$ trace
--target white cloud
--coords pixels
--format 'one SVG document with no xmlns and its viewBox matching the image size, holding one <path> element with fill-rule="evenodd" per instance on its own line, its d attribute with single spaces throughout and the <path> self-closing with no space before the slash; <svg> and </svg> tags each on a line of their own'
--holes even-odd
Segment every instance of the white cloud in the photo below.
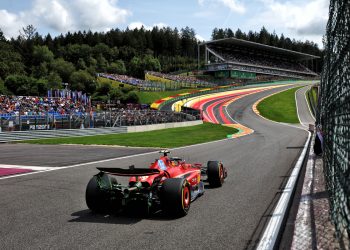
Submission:
<svg viewBox="0 0 350 250">
<path fill-rule="evenodd" d="M 73 24 L 69 10 L 64 7 L 63 4 L 56 0 L 50 1 L 41 0 L 37 0 L 34 4 L 33 9 L 29 13 L 25 14 L 30 17 L 35 17 L 35 22 L 38 23 L 42 22 L 46 24 L 50 28 L 56 31 L 60 32 L 64 32 L 70 29 L 74 28 L 74 24 Z"/>
<path fill-rule="evenodd" d="M 219 4 L 229 8 L 230 10 L 231 11 L 240 14 L 244 14 L 246 10 L 245 6 L 238 0 L 197 0 L 199 5 L 203 7 L 204 7 L 208 4 L 209 8 L 211 5 L 212 4 Z"/>
<path fill-rule="evenodd" d="M 198 4 L 202 6 L 204 5 L 204 1 L 206 0 L 198 0 Z"/>
<path fill-rule="evenodd" d="M 150 26 L 148 26 L 143 23 L 138 21 L 139 22 L 133 22 L 128 25 L 128 27 L 130 30 L 137 29 L 141 29 L 143 26 L 145 30 L 151 30 L 155 27 L 157 26 L 159 28 L 163 28 L 168 26 L 167 24 L 160 22 L 161 23 L 156 23 Z"/>
<path fill-rule="evenodd" d="M 109 0 L 76 0 L 73 5 L 75 10 L 76 23 L 80 29 L 105 30 L 115 27 L 121 23 L 125 23 L 127 17 L 131 14 L 128 10 L 122 9 L 116 6 L 117 1 Z"/>
<path fill-rule="evenodd" d="M 250 25 L 262 24 L 269 28 L 289 31 L 289 33 L 299 39 L 308 39 L 316 42 L 321 45 L 322 36 L 325 32 L 328 15 L 329 0 L 308 0 L 298 1 L 297 3 L 289 1 L 283 2 L 276 0 L 260 0 L 264 5 L 264 11 L 262 11 L 260 15 L 250 21 Z"/>
<path fill-rule="evenodd" d="M 205 41 L 208 39 L 206 39 L 200 35 L 198 34 L 195 35 L 195 36 L 197 40 L 202 41 L 200 42 Z"/>
<path fill-rule="evenodd" d="M 235 12 L 241 14 L 245 13 L 245 9 L 244 5 L 239 2 L 240 1 L 234 0 L 217 0 L 220 2 L 225 6 L 229 8 L 232 12 Z"/>
<path fill-rule="evenodd" d="M 119 8 L 116 0 L 77 0 L 73 1 L 67 0 L 35 0 L 33 3 L 32 8 L 18 13 L 11 13 L 6 10 L 0 10 L 0 27 L 8 38 L 9 37 L 17 36 L 20 29 L 25 26 L 31 24 L 40 29 L 49 29 L 55 32 L 61 32 L 63 33 L 68 31 L 85 30 L 105 31 L 115 27 L 119 24 L 126 22 L 127 17 L 131 15 L 131 12 L 125 9 Z"/>
<path fill-rule="evenodd" d="M 0 10 L 0 21 L 1 19 L 0 27 L 4 34 L 7 38 L 14 37 L 18 36 L 19 34 L 18 32 L 20 28 L 21 27 L 25 26 L 24 22 L 23 22 L 21 17 L 18 15 L 11 13 L 6 10 Z"/>
</svg>

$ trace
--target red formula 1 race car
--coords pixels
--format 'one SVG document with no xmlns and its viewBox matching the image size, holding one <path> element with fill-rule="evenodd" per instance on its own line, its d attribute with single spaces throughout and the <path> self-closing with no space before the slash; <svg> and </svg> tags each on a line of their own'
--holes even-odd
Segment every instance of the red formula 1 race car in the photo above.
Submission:
<svg viewBox="0 0 350 250">
<path fill-rule="evenodd" d="M 86 202 L 88 207 L 95 212 L 119 212 L 123 210 L 127 212 L 147 214 L 161 210 L 173 216 L 183 216 L 187 214 L 190 208 L 191 202 L 204 193 L 204 184 L 201 176 L 207 176 L 207 180 L 211 187 L 221 187 L 228 173 L 220 161 L 209 161 L 206 167 L 202 167 L 202 164 L 189 164 L 180 158 L 176 157 L 168 157 L 169 151 L 165 150 L 159 152 L 164 155 L 158 159 L 147 168 L 136 168 L 130 165 L 129 169 L 115 168 L 96 168 L 101 171 L 92 178 L 86 187 Z M 128 185 L 119 184 L 113 176 L 130 176 Z"/>
</svg>

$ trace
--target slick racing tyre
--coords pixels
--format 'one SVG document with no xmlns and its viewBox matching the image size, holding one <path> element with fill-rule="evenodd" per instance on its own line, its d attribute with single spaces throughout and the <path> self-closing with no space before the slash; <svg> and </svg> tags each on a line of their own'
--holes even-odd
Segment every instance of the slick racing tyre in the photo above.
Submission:
<svg viewBox="0 0 350 250">
<path fill-rule="evenodd" d="M 101 177 L 93 176 L 90 180 L 87 186 L 86 191 L 86 195 L 85 195 L 87 207 L 94 212 L 99 213 L 107 212 L 110 208 L 111 204 L 110 200 L 107 194 L 101 190 L 100 186 L 101 184 L 104 187 L 110 188 L 112 184 L 116 184 L 117 183 L 116 179 L 105 174 L 104 173 Z M 97 177 L 101 179 L 98 181 Z M 99 184 L 100 181 L 100 185 Z"/>
<path fill-rule="evenodd" d="M 179 217 L 185 216 L 188 212 L 190 208 L 191 198 L 191 194 L 190 185 L 185 178 L 173 178 L 167 179 L 163 182 L 162 199 L 163 211 L 172 216 Z"/>
<path fill-rule="evenodd" d="M 221 162 L 217 161 L 208 161 L 207 166 L 207 172 L 208 180 L 210 187 L 221 187 L 224 181 L 225 175 L 223 165 Z"/>
</svg>

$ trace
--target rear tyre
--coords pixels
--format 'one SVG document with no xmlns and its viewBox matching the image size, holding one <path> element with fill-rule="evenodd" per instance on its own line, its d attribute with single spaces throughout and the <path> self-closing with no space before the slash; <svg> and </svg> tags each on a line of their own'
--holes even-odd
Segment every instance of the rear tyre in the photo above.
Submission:
<svg viewBox="0 0 350 250">
<path fill-rule="evenodd" d="M 221 187 L 224 181 L 224 170 L 223 165 L 221 162 L 217 161 L 208 161 L 207 166 L 207 173 L 209 185 L 212 187 Z"/>
<path fill-rule="evenodd" d="M 162 199 L 163 211 L 172 216 L 179 217 L 185 216 L 188 212 L 190 208 L 191 198 L 191 194 L 190 185 L 186 179 L 180 178 L 170 178 L 172 179 L 167 179 L 163 182 Z"/>
<path fill-rule="evenodd" d="M 85 195 L 87 207 L 94 212 L 99 213 L 107 212 L 111 207 L 111 202 L 108 195 L 105 191 L 101 190 L 100 186 L 101 185 L 105 188 L 111 188 L 112 184 L 117 184 L 117 183 L 116 179 L 105 174 L 104 173 L 101 177 L 93 176 L 90 180 L 87 186 Z M 97 178 L 100 178 L 100 185 Z"/>
</svg>

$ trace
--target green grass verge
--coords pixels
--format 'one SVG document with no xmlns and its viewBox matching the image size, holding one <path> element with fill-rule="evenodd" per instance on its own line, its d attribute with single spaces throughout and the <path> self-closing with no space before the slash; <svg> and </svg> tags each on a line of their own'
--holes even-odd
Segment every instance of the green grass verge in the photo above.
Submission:
<svg viewBox="0 0 350 250">
<path fill-rule="evenodd" d="M 191 92 L 197 89 L 180 89 L 182 90 L 171 91 L 153 92 L 137 92 L 137 94 L 140 100 L 140 103 L 145 104 L 150 104 L 157 100 L 167 97 L 172 96 L 178 94 L 190 92 Z"/>
<path fill-rule="evenodd" d="M 124 86 L 124 88 L 132 89 L 136 89 L 137 88 L 132 85 L 123 83 L 113 80 L 101 77 L 98 77 L 97 80 L 98 84 L 105 83 L 109 83 L 114 87 L 121 88 L 121 86 Z"/>
<path fill-rule="evenodd" d="M 300 87 L 296 87 L 271 96 L 265 99 L 258 104 L 257 108 L 261 115 L 271 120 L 279 122 L 290 123 L 299 123 L 299 120 L 297 114 L 295 99 L 295 93 L 298 89 L 304 87 L 302 86 Z"/>
<path fill-rule="evenodd" d="M 315 104 L 317 105 L 318 101 L 318 96 L 317 89 L 318 91 L 317 87 L 315 88 L 313 87 L 309 90 L 311 91 L 311 95 Z"/>
<path fill-rule="evenodd" d="M 36 144 L 72 144 L 95 145 L 118 145 L 123 146 L 146 147 L 169 148 L 184 146 L 218 140 L 226 138 L 227 134 L 233 134 L 238 132 L 238 130 L 233 128 L 223 126 L 209 123 L 205 123 L 203 124 L 194 126 L 159 130 L 154 131 L 133 133 L 121 134 L 100 135 L 96 136 L 75 137 L 46 139 L 21 141 L 25 143 Z"/>
</svg>

